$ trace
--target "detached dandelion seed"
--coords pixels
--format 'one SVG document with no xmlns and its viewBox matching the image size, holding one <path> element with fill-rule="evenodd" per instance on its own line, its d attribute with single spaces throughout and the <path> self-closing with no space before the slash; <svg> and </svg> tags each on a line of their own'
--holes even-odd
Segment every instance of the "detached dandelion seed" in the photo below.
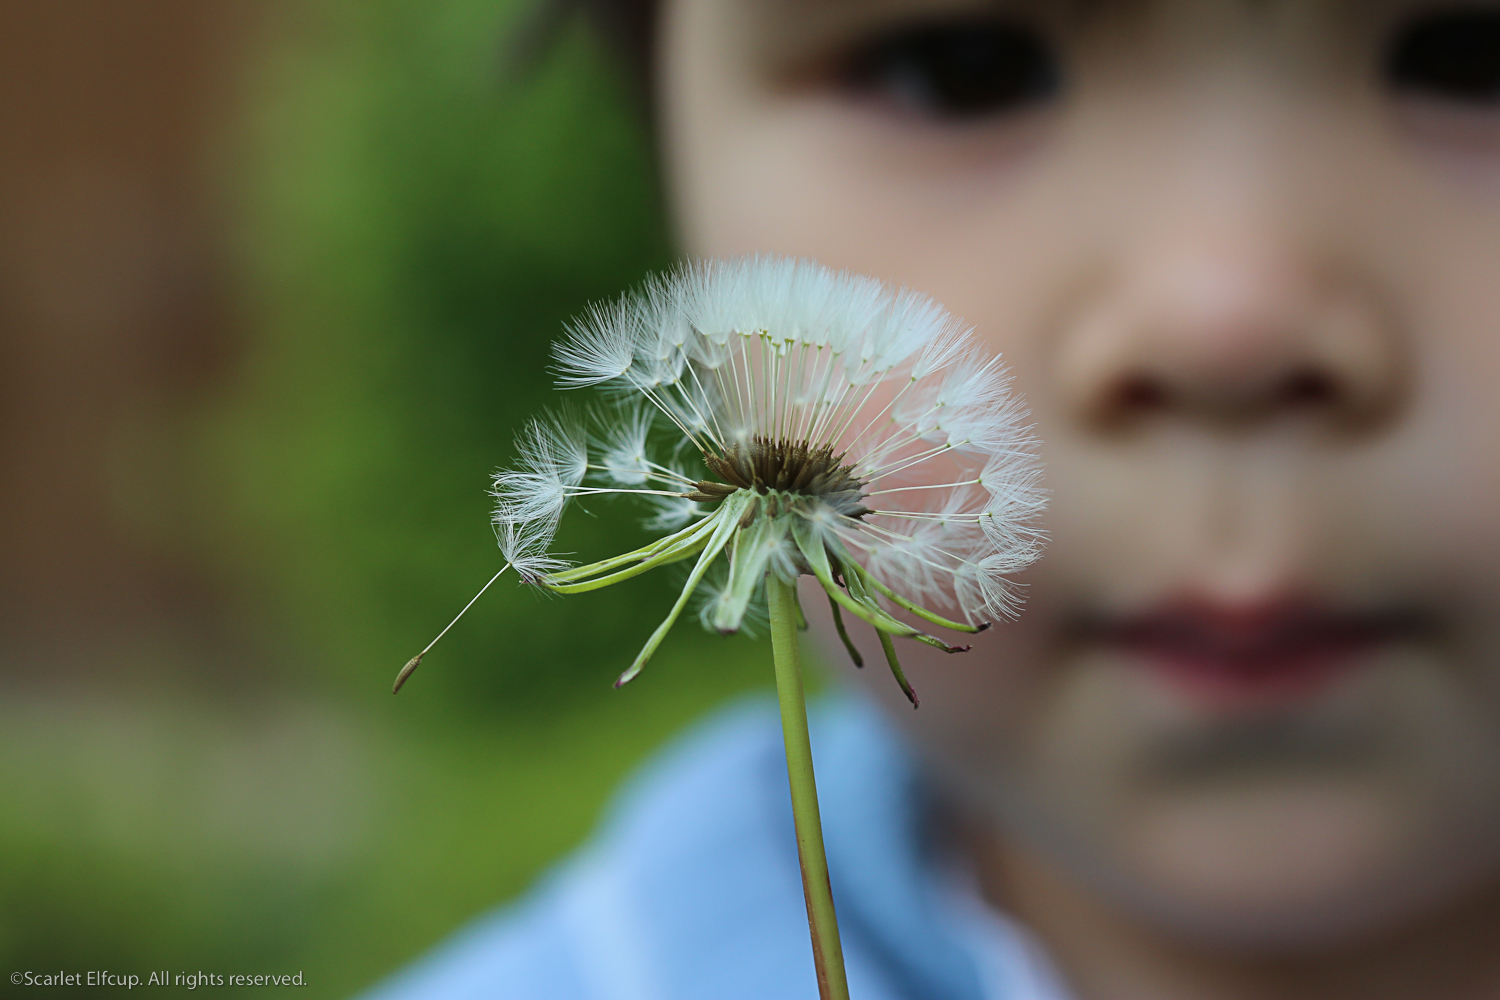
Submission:
<svg viewBox="0 0 1500 1000">
<path fill-rule="evenodd" d="M 1045 504 L 1034 442 L 999 360 L 978 348 L 968 330 L 928 297 L 797 259 L 761 257 L 688 264 L 576 322 L 554 352 L 561 389 L 601 388 L 599 405 L 585 417 L 569 410 L 531 422 L 518 439 L 519 464 L 494 477 L 494 523 L 507 564 L 524 582 L 564 595 L 599 589 L 671 563 L 693 560 L 685 585 L 669 613 L 615 683 L 619 686 L 639 675 L 700 586 L 706 597 L 698 614 L 706 628 L 733 633 L 767 605 L 815 959 L 823 997 L 848 996 L 826 874 L 797 655 L 797 578 L 812 575 L 829 597 L 840 637 L 858 666 L 863 662 L 846 627 L 844 613 L 873 627 L 892 674 L 915 708 L 918 698 L 900 668 L 892 638 L 910 638 L 953 653 L 967 649 L 926 632 L 929 627 L 973 634 L 1016 612 L 1016 595 L 1004 577 L 1037 559 L 1045 538 L 1034 522 Z M 617 494 L 636 495 L 650 506 L 649 527 L 668 532 L 647 546 L 588 565 L 570 566 L 547 553 L 560 519 L 574 498 Z M 426 650 L 401 673 L 404 681 Z"/>
</svg>

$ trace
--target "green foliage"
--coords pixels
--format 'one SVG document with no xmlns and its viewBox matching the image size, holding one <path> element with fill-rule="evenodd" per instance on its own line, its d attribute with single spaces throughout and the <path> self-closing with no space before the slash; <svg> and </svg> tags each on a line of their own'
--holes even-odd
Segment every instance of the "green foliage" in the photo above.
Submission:
<svg viewBox="0 0 1500 1000">
<path fill-rule="evenodd" d="M 319 669 L 338 684 L 367 684 L 420 647 L 500 564 L 488 523 L 488 474 L 511 459 L 511 436 L 528 416 L 560 401 L 547 372 L 550 343 L 589 301 L 612 296 L 670 261 L 646 138 L 618 85 L 581 32 L 570 32 L 532 79 L 508 83 L 502 66 L 508 10 L 489 2 L 385 2 L 332 8 L 350 41 L 336 53 L 318 48 L 285 67 L 268 113 L 273 155 L 260 178 L 252 252 L 266 295 L 268 332 L 244 401 L 210 439 L 209 454 L 225 457 L 236 524 L 250 526 L 241 556 L 287 595 L 316 650 Z M 443 701 L 445 712 L 556 711 L 594 684 L 607 685 L 671 603 L 671 581 L 663 576 L 611 594 L 551 601 L 504 579 L 416 674 L 413 690 Z M 635 512 L 606 503 L 573 515 L 560 541 L 587 559 L 640 544 Z M 702 644 L 712 640 L 685 632 L 672 641 Z"/>
<path fill-rule="evenodd" d="M 551 599 L 503 580 L 433 652 L 397 699 L 388 694 L 395 673 L 501 564 L 488 524 L 488 474 L 511 459 L 511 436 L 525 418 L 557 400 L 547 369 L 549 342 L 589 301 L 614 295 L 671 260 L 647 138 L 621 88 L 583 33 L 571 28 L 532 79 L 508 82 L 503 58 L 513 6 L 484 0 L 313 0 L 286 8 L 296 20 L 256 78 L 254 139 L 234 161 L 229 186 L 240 198 L 248 307 L 241 377 L 198 428 L 197 538 L 244 584 L 246 625 L 265 636 L 264 667 L 244 704 L 164 688 L 98 704 L 13 702 L 0 708 L 0 966 L 132 970 L 307 971 L 310 996 L 346 996 L 396 968 L 480 911 L 518 892 L 589 829 L 610 788 L 640 759 L 695 716 L 738 691 L 771 683 L 768 650 L 680 626 L 642 677 L 620 693 L 609 687 L 670 606 L 677 581 L 661 573 L 601 593 Z M 592 559 L 641 544 L 634 512 L 603 505 L 566 523 L 561 543 Z"/>
<path fill-rule="evenodd" d="M 10 701 L 0 708 L 0 794 L 8 806 L 0 822 L 0 964 L 13 971 L 84 970 L 265 973 L 306 972 L 309 997 L 345 997 L 399 968 L 477 914 L 522 891 L 544 867 L 586 834 L 611 790 L 637 761 L 691 717 L 724 696 L 724 684 L 679 652 L 654 663 L 671 697 L 626 696 L 528 723 L 520 719 L 492 727 L 402 728 L 358 706 L 286 699 L 250 707 L 215 705 L 164 694 L 90 703 L 67 699 Z M 48 995 L 111 996 L 113 991 L 86 988 L 50 990 Z M 214 993 L 260 994 L 249 988 Z"/>
</svg>

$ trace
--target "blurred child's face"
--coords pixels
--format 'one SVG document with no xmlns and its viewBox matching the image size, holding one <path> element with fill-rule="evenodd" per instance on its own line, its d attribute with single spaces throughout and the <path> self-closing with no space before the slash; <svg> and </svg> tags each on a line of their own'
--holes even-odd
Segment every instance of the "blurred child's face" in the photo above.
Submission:
<svg viewBox="0 0 1500 1000">
<path fill-rule="evenodd" d="M 967 319 L 1007 360 L 1034 413 L 1052 494 L 1049 554 L 1026 578 L 1027 609 L 956 658 L 905 647 L 923 708 L 895 711 L 959 801 L 1097 896 L 1150 921 L 1240 944 L 1310 945 L 1375 931 L 1453 901 L 1500 870 L 1500 19 L 1399 0 L 1085 2 L 942 0 L 672 0 L 663 12 L 661 103 L 675 207 L 688 250 L 703 255 L 794 253 L 924 290 Z M 872 666 L 863 680 L 899 703 L 891 679 Z"/>
</svg>

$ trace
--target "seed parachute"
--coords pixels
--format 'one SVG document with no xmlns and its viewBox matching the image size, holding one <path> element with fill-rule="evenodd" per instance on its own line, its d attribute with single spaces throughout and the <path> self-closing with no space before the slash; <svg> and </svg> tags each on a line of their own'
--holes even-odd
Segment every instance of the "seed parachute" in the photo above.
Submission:
<svg viewBox="0 0 1500 1000">
<path fill-rule="evenodd" d="M 637 676 L 696 593 L 704 625 L 727 634 L 739 630 L 763 597 L 767 573 L 787 583 L 810 574 L 828 595 L 838 630 L 857 665 L 863 661 L 845 629 L 844 612 L 874 627 L 896 679 L 915 705 L 917 698 L 901 672 L 890 637 L 912 638 L 948 651 L 963 650 L 907 622 L 965 633 L 982 631 L 993 616 L 1013 614 L 1017 599 L 1005 576 L 1036 560 L 1045 537 L 1034 523 L 1044 504 L 1035 444 L 998 358 L 981 350 L 961 324 L 928 297 L 796 259 L 760 257 L 689 264 L 578 320 L 555 350 L 558 385 L 565 389 L 595 388 L 599 399 L 589 411 L 565 410 L 530 423 L 518 438 L 519 463 L 496 475 L 494 522 L 504 555 L 525 582 L 563 595 L 595 590 L 672 563 L 693 560 L 685 586 L 670 612 L 616 683 Z M 632 494 L 650 505 L 649 526 L 667 533 L 647 546 L 588 565 L 570 566 L 547 552 L 559 522 L 572 499 L 609 494 Z"/>
</svg>

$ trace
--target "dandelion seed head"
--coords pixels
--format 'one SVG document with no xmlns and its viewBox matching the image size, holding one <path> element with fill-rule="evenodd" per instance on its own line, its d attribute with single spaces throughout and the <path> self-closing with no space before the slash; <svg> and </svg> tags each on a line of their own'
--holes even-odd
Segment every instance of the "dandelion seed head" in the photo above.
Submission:
<svg viewBox="0 0 1500 1000">
<path fill-rule="evenodd" d="M 587 434 L 566 419 L 538 422 L 521 435 L 517 467 L 495 477 L 496 524 L 532 532 L 517 550 L 525 559 L 539 559 L 564 508 L 575 497 L 597 493 L 636 493 L 650 506 L 649 527 L 670 533 L 636 560 L 707 559 L 688 583 L 706 588 L 699 618 L 719 632 L 740 629 L 768 572 L 788 581 L 827 565 L 826 587 L 855 586 L 846 577 L 859 575 L 864 602 L 915 599 L 955 608 L 965 620 L 1013 611 L 1016 598 L 1004 578 L 1038 557 L 1045 539 L 1035 522 L 1045 503 L 1034 439 L 998 359 L 978 346 L 968 328 L 926 295 L 794 258 L 756 257 L 692 263 L 648 281 L 639 292 L 590 310 L 569 328 L 553 354 L 560 388 L 598 387 L 604 399 Z M 720 583 L 702 582 L 715 562 L 728 566 Z M 578 578 L 567 571 L 552 581 L 560 586 Z"/>
</svg>

